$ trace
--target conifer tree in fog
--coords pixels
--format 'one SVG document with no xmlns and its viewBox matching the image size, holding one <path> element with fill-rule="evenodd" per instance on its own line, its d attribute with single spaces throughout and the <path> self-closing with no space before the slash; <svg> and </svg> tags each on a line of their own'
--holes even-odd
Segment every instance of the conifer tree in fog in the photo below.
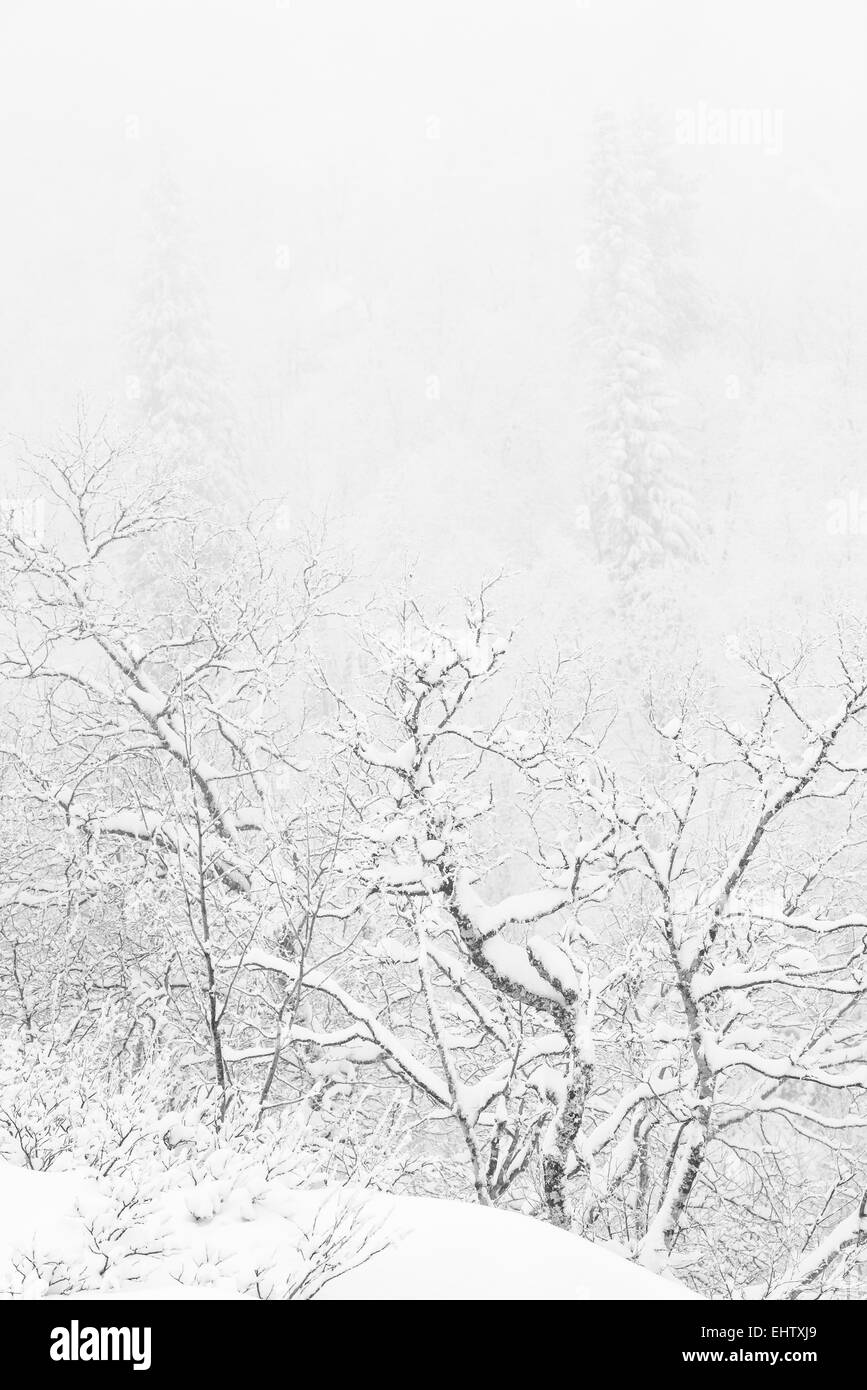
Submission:
<svg viewBox="0 0 867 1390">
<path fill-rule="evenodd" d="M 693 558 L 699 550 L 697 517 L 687 481 L 688 460 L 678 433 L 676 401 L 670 382 L 670 367 L 699 328 L 701 316 L 686 253 L 687 199 L 667 161 L 654 127 L 642 121 L 624 122 L 606 111 L 597 120 L 591 164 L 593 286 L 589 302 L 590 331 L 596 374 L 592 422 L 593 448 L 599 476 L 598 527 L 603 552 L 618 575 L 626 580 L 671 558 Z"/>
<path fill-rule="evenodd" d="M 244 498 L 233 408 L 220 369 L 220 356 L 213 334 L 206 291 L 186 221 L 181 193 L 174 179 L 163 174 L 155 189 L 147 257 L 130 336 L 130 347 L 135 415 L 141 441 L 159 468 L 174 478 L 180 493 L 229 510 Z"/>
</svg>

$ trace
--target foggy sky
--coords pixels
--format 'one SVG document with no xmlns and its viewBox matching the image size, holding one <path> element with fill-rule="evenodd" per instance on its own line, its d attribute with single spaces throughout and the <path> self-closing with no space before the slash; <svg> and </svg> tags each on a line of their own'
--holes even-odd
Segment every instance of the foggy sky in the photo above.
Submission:
<svg viewBox="0 0 867 1390">
<path fill-rule="evenodd" d="M 255 3 L 5 2 L 2 8 L 2 165 L 5 176 L 2 275 L 3 339 L 2 428 L 28 431 L 61 419 L 78 391 L 109 396 L 119 388 L 112 364 L 141 250 L 142 206 L 154 170 L 167 156 L 183 181 L 211 270 L 215 315 L 231 356 L 242 364 L 268 352 L 275 244 L 291 243 L 299 258 L 328 250 L 338 274 L 377 279 L 395 265 L 421 280 L 451 273 L 461 256 L 505 275 L 525 273 L 531 228 L 544 223 L 549 283 L 570 294 L 572 247 L 580 240 L 582 140 L 595 107 L 651 101 L 665 112 L 699 103 L 783 109 L 785 142 L 779 159 L 751 149 L 686 151 L 702 180 L 708 255 L 715 261 L 721 284 L 764 275 L 791 291 L 793 278 L 827 276 L 863 237 L 865 200 L 863 47 L 864 13 L 859 4 L 751 3 L 514 3 Z M 469 228 L 476 227 L 485 245 L 466 246 Z M 798 247 L 786 245 L 793 218 L 798 221 Z M 430 118 L 440 121 L 440 139 L 427 139 Z"/>
<path fill-rule="evenodd" d="M 247 425 L 250 468 L 266 490 L 296 487 L 329 466 L 328 507 L 357 505 L 359 476 L 377 487 L 385 427 L 397 485 L 418 478 L 420 464 L 401 433 L 404 405 L 422 400 L 426 373 L 442 373 L 455 475 L 465 468 L 459 428 L 471 422 L 477 439 L 513 418 L 545 438 L 517 464 L 549 498 L 552 566 L 572 563 L 562 520 L 582 498 L 581 402 L 586 387 L 573 356 L 585 293 L 575 254 L 586 238 L 588 133 L 598 108 L 653 108 L 672 135 L 672 158 L 696 182 L 698 267 L 719 317 L 704 465 L 722 482 L 732 454 L 713 417 L 727 371 L 726 324 L 741 315 L 746 355 L 827 354 L 844 315 L 854 324 L 862 353 L 865 316 L 864 12 L 860 4 L 638 2 L 366 3 L 302 0 L 216 3 L 6 2 L 1 9 L 2 164 L 5 186 L 0 285 L 4 329 L 0 359 L 0 459 L 7 474 L 20 452 L 19 436 L 40 444 L 69 422 L 77 398 L 123 417 L 127 332 L 145 249 L 149 200 L 160 169 L 170 169 L 183 191 L 231 387 Z M 782 401 L 768 427 L 779 459 L 768 465 L 743 450 L 730 486 L 763 551 L 800 545 L 833 557 L 823 518 L 853 465 L 807 445 L 809 431 Z M 314 394 L 285 449 L 271 419 L 311 311 L 325 317 L 336 295 L 360 304 L 364 328 L 334 349 L 339 374 Z M 756 109 L 781 122 L 782 148 L 676 144 L 678 111 Z M 477 464 L 476 514 L 484 517 L 497 488 L 500 454 Z M 389 547 L 400 498 L 380 524 Z M 393 411 L 393 423 L 367 428 L 374 412 Z M 750 422 L 744 440 L 760 449 Z"/>
</svg>

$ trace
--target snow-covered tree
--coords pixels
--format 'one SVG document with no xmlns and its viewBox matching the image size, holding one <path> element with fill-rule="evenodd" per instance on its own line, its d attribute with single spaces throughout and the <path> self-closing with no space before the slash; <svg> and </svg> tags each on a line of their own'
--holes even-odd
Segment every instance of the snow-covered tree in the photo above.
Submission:
<svg viewBox="0 0 867 1390">
<path fill-rule="evenodd" d="M 249 500 L 244 478 L 236 417 L 224 377 L 221 355 L 214 336 L 204 280 L 185 215 L 182 194 L 176 181 L 165 172 L 155 187 L 146 260 L 129 335 L 129 394 L 142 444 L 167 474 L 175 477 L 189 498 L 205 499 L 229 513 Z"/>
<path fill-rule="evenodd" d="M 125 1036 L 117 1046 L 136 1047 L 158 1035 L 180 1051 L 193 1076 L 217 1086 L 224 1112 L 234 1091 L 228 1048 L 242 1014 L 241 1037 L 267 1003 L 249 1000 L 237 1015 L 229 1006 L 235 980 L 219 976 L 221 958 L 255 936 L 269 916 L 288 914 L 297 900 L 300 861 L 312 853 L 310 837 L 297 844 L 273 798 L 292 768 L 293 726 L 303 715 L 292 695 L 300 634 L 338 582 L 318 555 L 301 556 L 295 580 L 282 577 L 251 529 L 234 532 L 231 567 L 220 564 L 226 529 L 218 526 L 211 537 L 178 519 L 160 487 L 143 481 L 131 492 L 98 435 L 42 459 L 38 474 L 54 505 L 52 535 L 40 540 L 9 528 L 3 540 L 3 675 L 19 725 L 17 736 L 4 742 L 2 768 L 21 810 L 8 835 L 10 874 L 2 888 L 3 936 L 10 950 L 11 1015 L 30 1034 L 62 1034 L 111 1001 Z M 126 551 L 157 543 L 166 559 L 160 589 L 133 593 L 124 582 Z"/>
<path fill-rule="evenodd" d="M 700 324 L 698 301 L 686 254 L 684 225 L 688 199 L 664 160 L 651 126 L 638 121 L 626 123 L 607 110 L 597 117 L 591 166 L 592 221 L 590 247 L 591 291 L 588 306 L 595 383 L 591 435 L 599 475 L 598 526 L 602 548 L 613 568 L 625 579 L 669 559 L 694 557 L 699 549 L 699 525 L 688 477 L 688 457 L 682 443 L 670 365 Z"/>
<path fill-rule="evenodd" d="M 521 1208 L 718 1296 L 811 1297 L 858 1291 L 865 1236 L 867 921 L 863 908 L 867 643 L 862 623 L 841 621 L 828 640 L 777 653 L 758 643 L 746 657 L 734 716 L 694 673 L 681 689 L 651 687 L 638 757 L 610 686 L 586 661 L 564 655 L 515 677 L 485 586 L 456 613 L 431 613 L 409 595 L 391 620 L 366 611 L 350 690 L 305 648 L 339 581 L 322 556 L 300 554 L 293 579 L 272 564 L 264 536 L 239 527 L 224 565 L 225 527 L 188 523 L 159 484 L 129 486 L 114 451 L 97 435 L 36 461 L 47 526 L 38 536 L 8 519 L 0 538 L 0 672 L 9 709 L 0 755 L 5 814 L 0 823 L 0 1025 L 12 1059 L 0 1079 L 0 1155 L 33 1166 L 111 1161 L 94 1137 L 103 1120 L 73 1135 L 82 1105 L 124 1130 L 124 1087 L 185 1143 L 204 1126 L 222 1155 L 192 1183 L 215 1193 L 245 1134 L 303 1134 L 303 1156 L 324 1176 Z M 123 553 L 161 536 L 165 583 L 145 596 L 125 590 Z M 306 688 L 319 687 L 320 725 L 306 720 Z"/>
<path fill-rule="evenodd" d="M 862 917 L 852 910 L 854 881 L 860 867 L 864 764 L 857 756 L 867 699 L 858 632 L 787 664 L 757 651 L 747 664 L 754 689 L 755 722 L 741 725 L 707 710 L 693 688 L 663 717 L 652 699 L 648 727 L 658 746 L 647 775 L 625 775 L 615 746 L 605 749 L 612 717 L 589 680 L 560 691 L 562 668 L 540 680 L 541 702 L 516 722 L 483 695 L 503 660 L 481 596 L 458 627 L 429 622 L 413 607 L 410 624 L 372 642 L 377 681 L 369 704 L 337 696 L 347 802 L 358 819 L 348 838 L 369 846 L 359 860 L 357 898 L 347 904 L 347 923 L 364 915 L 363 945 L 336 970 L 312 970 L 307 981 L 337 1009 L 320 1042 L 333 1057 L 401 1078 L 426 1117 L 427 1141 L 450 1116 L 479 1202 L 521 1202 L 560 1225 L 612 1240 L 650 1268 L 680 1268 L 708 1291 L 797 1298 L 846 1286 L 866 1234 L 861 1133 L 867 1118 Z M 247 963 L 300 980 L 297 963 L 254 954 Z M 815 808 L 824 804 L 833 829 L 818 836 Z M 825 1161 L 828 1135 L 841 1139 L 833 1165 Z M 515 806 L 522 806 L 529 834 L 516 832 Z"/>
</svg>

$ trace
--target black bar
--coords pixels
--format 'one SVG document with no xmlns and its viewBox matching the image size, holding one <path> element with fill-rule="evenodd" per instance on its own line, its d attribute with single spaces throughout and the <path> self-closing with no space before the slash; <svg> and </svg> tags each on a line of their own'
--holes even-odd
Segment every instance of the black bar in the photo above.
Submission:
<svg viewBox="0 0 867 1390">
<path fill-rule="evenodd" d="M 527 1373 L 545 1377 L 556 1363 L 559 1374 L 583 1383 L 590 1368 L 607 1371 L 615 1384 L 623 1374 L 684 1377 L 699 1382 L 708 1373 L 806 1377 L 833 1374 L 858 1364 L 864 1340 L 864 1310 L 860 1303 L 708 1303 L 563 1302 L 436 1304 L 408 1301 L 397 1306 L 372 1303 L 216 1301 L 43 1300 L 0 1303 L 0 1334 L 7 1371 L 14 1353 L 24 1367 L 54 1376 L 147 1375 L 157 1383 L 184 1373 L 218 1375 L 223 1385 L 230 1376 L 274 1375 L 294 1382 L 307 1366 L 331 1380 L 338 1375 L 382 1383 L 430 1373 L 465 1377 L 476 1368 L 488 1378 L 500 1366 L 511 1384 L 527 1357 Z M 117 1337 L 117 1351 L 143 1356 L 144 1329 L 149 1329 L 148 1364 L 135 1371 L 133 1360 L 87 1360 L 90 1350 L 104 1347 L 89 1329 L 140 1329 L 137 1339 Z M 54 1359 L 55 1355 L 78 1353 L 75 1360 Z M 109 1335 L 104 1348 L 110 1356 L 115 1345 Z"/>
</svg>

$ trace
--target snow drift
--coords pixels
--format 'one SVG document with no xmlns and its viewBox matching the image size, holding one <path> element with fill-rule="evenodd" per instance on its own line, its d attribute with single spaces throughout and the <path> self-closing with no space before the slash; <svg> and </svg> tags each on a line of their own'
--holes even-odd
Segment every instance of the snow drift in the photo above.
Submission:
<svg viewBox="0 0 867 1390">
<path fill-rule="evenodd" d="M 77 1269 L 85 1232 L 94 1225 L 107 1198 L 91 1175 L 79 1173 L 37 1173 L 4 1162 L 0 1164 L 0 1284 L 6 1295 L 162 1298 L 213 1297 L 320 1297 L 334 1300 L 473 1299 L 569 1300 L 578 1299 L 658 1300 L 695 1297 L 685 1287 L 641 1269 L 616 1254 L 524 1215 L 449 1200 L 387 1195 L 347 1189 L 282 1190 L 264 1202 L 251 1201 L 250 1191 L 235 1189 L 228 1201 L 204 1190 L 166 1193 L 150 1213 L 147 1240 L 135 1240 L 133 1257 L 118 1260 L 112 1274 L 67 1290 L 53 1281 L 58 1267 Z M 31 1276 L 25 1281 L 13 1277 L 22 1267 L 22 1252 Z"/>
</svg>

